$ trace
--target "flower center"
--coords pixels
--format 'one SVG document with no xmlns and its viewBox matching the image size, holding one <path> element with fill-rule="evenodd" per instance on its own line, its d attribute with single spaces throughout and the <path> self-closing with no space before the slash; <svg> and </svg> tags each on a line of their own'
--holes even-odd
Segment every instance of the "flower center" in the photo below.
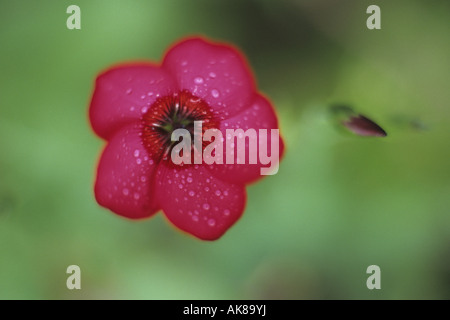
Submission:
<svg viewBox="0 0 450 320">
<path fill-rule="evenodd" d="M 158 161 L 165 160 L 170 160 L 171 151 L 178 142 L 171 139 L 173 131 L 177 129 L 185 129 L 189 131 L 191 135 L 191 148 L 194 148 L 194 133 L 201 136 L 206 130 L 219 127 L 219 122 L 212 112 L 208 104 L 203 100 L 195 96 L 186 90 L 162 97 L 156 100 L 143 117 L 143 125 L 142 140 L 144 145 L 154 160 Z M 202 132 L 194 132 L 194 121 L 202 121 Z M 203 152 L 203 150 L 198 151 Z"/>
</svg>

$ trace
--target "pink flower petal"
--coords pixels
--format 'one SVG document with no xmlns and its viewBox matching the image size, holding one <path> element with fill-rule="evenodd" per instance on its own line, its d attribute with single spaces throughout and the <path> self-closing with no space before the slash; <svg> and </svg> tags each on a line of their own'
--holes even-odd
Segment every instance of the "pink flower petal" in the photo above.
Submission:
<svg viewBox="0 0 450 320">
<path fill-rule="evenodd" d="M 203 240 L 214 240 L 220 237 L 239 219 L 243 212 L 246 200 L 246 194 L 244 186 L 224 182 L 212 176 L 209 171 L 202 166 L 191 166 L 184 168 L 180 167 L 170 168 L 160 164 L 155 177 L 157 189 L 157 196 L 164 212 L 169 220 L 180 229 L 185 231 Z"/>
<path fill-rule="evenodd" d="M 152 185 L 155 165 L 147 153 L 141 142 L 139 135 L 141 125 L 137 124 L 128 125 L 116 133 L 111 139 L 103 152 L 98 168 L 97 179 L 95 185 L 95 196 L 99 204 L 122 216 L 133 219 L 137 219 L 151 216 L 159 209 L 153 196 Z"/>
<path fill-rule="evenodd" d="M 223 160 L 223 164 L 213 164 L 207 167 L 215 176 L 222 180 L 234 183 L 251 183 L 265 176 L 261 174 L 261 168 L 265 168 L 271 166 L 268 164 L 261 164 L 259 154 L 259 145 L 257 148 L 257 164 L 249 164 L 249 140 L 246 138 L 245 151 L 246 157 L 245 164 L 237 164 L 237 158 L 238 154 L 237 149 L 237 144 L 234 148 L 234 164 L 225 164 L 226 160 L 226 129 L 241 129 L 245 131 L 249 129 L 255 129 L 259 140 L 259 129 L 267 129 L 267 137 L 268 151 L 270 151 L 272 138 L 271 140 L 270 129 L 278 129 L 278 121 L 274 109 L 267 99 L 260 95 L 256 95 L 250 107 L 229 120 L 222 121 L 220 129 L 225 140 L 223 144 L 223 149 L 224 155 Z M 279 160 L 282 156 L 284 151 L 284 144 L 280 135 L 279 144 Z"/>
<path fill-rule="evenodd" d="M 213 44 L 204 40 L 199 38 L 189 39 L 178 44 L 170 50 L 166 55 L 163 63 L 163 67 L 170 71 L 176 79 L 180 88 L 189 90 L 190 92 L 206 101 L 214 110 L 221 119 L 227 119 L 244 109 L 248 104 L 255 90 L 255 85 L 250 71 L 242 55 L 235 48 L 225 45 Z"/>
<path fill-rule="evenodd" d="M 175 91 L 177 88 L 173 78 L 164 69 L 148 64 L 141 63 L 132 65 L 122 65 L 110 68 L 110 69 L 98 76 L 89 111 L 91 123 L 94 130 L 102 138 L 107 139 L 123 126 L 140 118 L 143 114 L 159 96 Z"/>
</svg>

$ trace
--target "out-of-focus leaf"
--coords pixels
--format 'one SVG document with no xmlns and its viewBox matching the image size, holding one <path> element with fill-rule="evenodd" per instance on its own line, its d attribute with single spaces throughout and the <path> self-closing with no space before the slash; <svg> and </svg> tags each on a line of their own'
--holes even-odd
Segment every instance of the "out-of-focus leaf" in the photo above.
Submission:
<svg viewBox="0 0 450 320">
<path fill-rule="evenodd" d="M 397 127 L 405 130 L 424 131 L 429 130 L 429 126 L 420 119 L 417 117 L 405 115 L 398 114 L 390 117 L 391 122 Z"/>
</svg>

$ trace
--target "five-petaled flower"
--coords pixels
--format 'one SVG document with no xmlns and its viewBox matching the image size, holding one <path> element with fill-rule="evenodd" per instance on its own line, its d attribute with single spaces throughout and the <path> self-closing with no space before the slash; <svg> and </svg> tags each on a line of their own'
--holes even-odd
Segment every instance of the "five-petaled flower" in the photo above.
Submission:
<svg viewBox="0 0 450 320">
<path fill-rule="evenodd" d="M 228 45 L 213 43 L 201 38 L 190 38 L 177 43 L 166 54 L 161 65 L 139 62 L 113 66 L 98 76 L 89 111 L 91 124 L 96 134 L 108 142 L 99 161 L 95 186 L 95 195 L 98 203 L 119 215 L 132 219 L 147 218 L 162 210 L 170 221 L 180 229 L 204 240 L 214 240 L 222 236 L 242 215 L 246 201 L 245 185 L 261 178 L 260 169 L 263 165 L 259 160 L 256 164 L 196 164 L 174 165 L 168 155 L 173 147 L 172 132 L 182 127 L 193 133 L 194 121 L 201 121 L 204 129 L 219 129 L 226 138 L 226 129 L 278 129 L 278 121 L 270 102 L 258 93 L 251 73 L 242 55 L 234 48 Z M 284 150 L 283 141 L 279 138 L 279 156 Z M 248 140 L 245 146 L 248 150 Z"/>
</svg>

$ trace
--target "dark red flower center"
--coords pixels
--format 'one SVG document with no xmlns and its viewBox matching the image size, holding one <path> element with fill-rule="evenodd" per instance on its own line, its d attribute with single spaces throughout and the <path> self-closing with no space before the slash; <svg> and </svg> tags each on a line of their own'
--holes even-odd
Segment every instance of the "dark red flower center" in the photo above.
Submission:
<svg viewBox="0 0 450 320">
<path fill-rule="evenodd" d="M 191 153 L 193 157 L 194 141 L 194 134 L 202 137 L 204 132 L 209 129 L 219 128 L 219 121 L 214 115 L 211 108 L 205 101 L 186 90 L 182 91 L 158 98 L 143 116 L 143 125 L 142 140 L 145 147 L 151 156 L 155 161 L 169 161 L 171 164 L 171 151 L 178 141 L 172 141 L 172 134 L 175 129 L 186 129 L 191 134 Z M 194 122 L 202 122 L 202 128 L 201 132 L 194 132 Z M 202 143 L 202 148 L 206 146 Z M 197 151 L 203 152 L 203 149 Z"/>
</svg>

